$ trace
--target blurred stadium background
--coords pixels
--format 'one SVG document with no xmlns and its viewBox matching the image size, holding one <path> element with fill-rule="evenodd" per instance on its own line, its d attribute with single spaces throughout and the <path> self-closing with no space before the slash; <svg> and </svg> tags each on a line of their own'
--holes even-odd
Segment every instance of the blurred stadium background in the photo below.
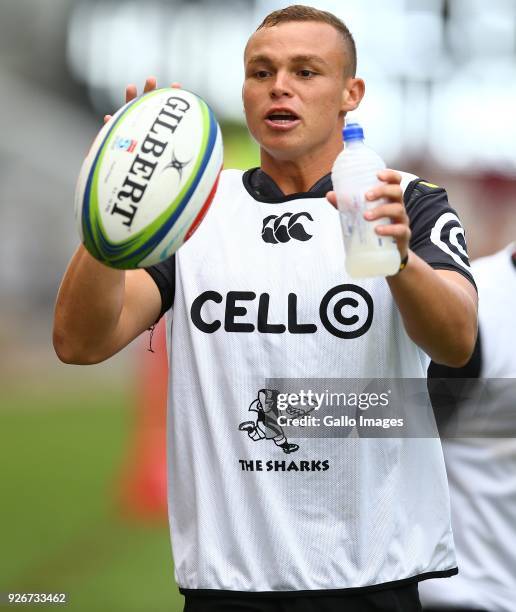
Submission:
<svg viewBox="0 0 516 612">
<path fill-rule="evenodd" d="M 158 336 L 155 353 L 146 352 L 148 337 L 105 364 L 84 368 L 61 365 L 51 347 L 52 309 L 59 281 L 78 240 L 73 217 L 74 183 L 81 161 L 105 114 L 121 106 L 126 83 L 142 85 L 147 75 L 156 75 L 162 85 L 175 81 L 207 98 L 223 125 L 227 167 L 247 168 L 258 163 L 257 149 L 246 133 L 241 105 L 242 51 L 248 36 L 268 12 L 290 3 L 267 0 L 194 1 L 0 0 L 0 123 L 0 290 L 0 366 L 0 592 L 69 592 L 69 610 L 180 611 L 183 603 L 173 582 L 172 561 L 163 504 L 163 401 L 159 391 L 164 375 L 141 375 L 160 369 L 163 348 Z M 357 41 L 360 75 L 366 79 L 367 95 L 356 117 L 365 126 L 368 141 L 392 167 L 411 171 L 445 187 L 465 226 L 470 254 L 473 258 L 494 252 L 516 237 L 516 2 L 509 0 L 312 0 L 308 4 L 330 10 L 346 21 Z"/>
</svg>

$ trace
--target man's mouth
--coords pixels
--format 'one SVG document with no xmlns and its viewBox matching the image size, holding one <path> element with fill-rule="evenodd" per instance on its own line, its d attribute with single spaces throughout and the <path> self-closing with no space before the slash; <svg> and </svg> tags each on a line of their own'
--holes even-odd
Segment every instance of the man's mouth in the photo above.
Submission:
<svg viewBox="0 0 516 612">
<path fill-rule="evenodd" d="M 277 124 L 284 125 L 288 124 L 299 119 L 296 115 L 288 113 L 272 113 L 267 116 L 268 120 L 272 122 Z"/>
<path fill-rule="evenodd" d="M 265 123 L 273 129 L 286 130 L 290 129 L 296 126 L 300 123 L 300 117 L 289 109 L 274 109 L 265 116 Z"/>
</svg>

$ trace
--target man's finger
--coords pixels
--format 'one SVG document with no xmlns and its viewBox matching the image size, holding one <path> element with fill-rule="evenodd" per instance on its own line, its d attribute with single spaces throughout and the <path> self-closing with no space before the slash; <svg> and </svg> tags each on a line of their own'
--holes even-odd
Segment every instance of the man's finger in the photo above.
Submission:
<svg viewBox="0 0 516 612">
<path fill-rule="evenodd" d="M 112 115 L 105 115 L 103 120 L 105 125 L 110 119 L 111 119 Z"/>
<path fill-rule="evenodd" d="M 137 96 L 137 90 L 136 85 L 132 84 L 131 84 L 126 87 L 125 97 L 126 101 L 126 103 L 136 98 Z"/>
<path fill-rule="evenodd" d="M 171 84 L 171 88 L 178 88 L 178 89 L 182 88 L 182 85 L 178 82 L 174 82 Z"/>
<path fill-rule="evenodd" d="M 379 225 L 375 228 L 375 232 L 379 235 L 384 236 L 390 236 L 398 240 L 403 239 L 410 239 L 410 229 L 406 225 L 402 224 L 387 224 L 385 225 Z"/>
<path fill-rule="evenodd" d="M 330 204 L 336 208 L 337 208 L 337 200 L 335 191 L 329 191 L 326 195 L 326 197 Z"/>
<path fill-rule="evenodd" d="M 389 169 L 385 169 L 377 173 L 377 176 L 380 180 L 390 184 L 401 184 L 401 175 L 397 171 Z"/>
<path fill-rule="evenodd" d="M 408 223 L 408 218 L 404 206 L 400 204 L 382 204 L 384 205 L 379 205 L 365 212 L 364 216 L 367 220 L 372 221 L 379 218 L 388 217 L 389 219 L 404 223 Z"/>
<path fill-rule="evenodd" d="M 144 87 L 144 93 L 147 93 L 155 89 L 157 85 L 157 81 L 156 77 L 152 76 L 151 76 L 146 79 Z"/>
<path fill-rule="evenodd" d="M 366 194 L 366 199 L 369 201 L 373 201 L 378 200 L 384 198 L 390 201 L 395 202 L 402 202 L 403 196 L 401 189 L 398 184 L 381 184 L 369 190 Z"/>
</svg>

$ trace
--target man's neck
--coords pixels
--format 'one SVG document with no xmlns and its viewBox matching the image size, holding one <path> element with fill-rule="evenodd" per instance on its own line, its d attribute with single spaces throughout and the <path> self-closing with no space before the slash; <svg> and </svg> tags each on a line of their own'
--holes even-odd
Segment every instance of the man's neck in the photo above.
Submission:
<svg viewBox="0 0 516 612">
<path fill-rule="evenodd" d="M 280 188 L 284 195 L 307 192 L 317 181 L 330 172 L 336 157 L 341 149 L 326 155 L 325 159 L 314 155 L 298 160 L 278 160 L 262 150 L 261 155 L 261 168 L 276 184 Z"/>
</svg>

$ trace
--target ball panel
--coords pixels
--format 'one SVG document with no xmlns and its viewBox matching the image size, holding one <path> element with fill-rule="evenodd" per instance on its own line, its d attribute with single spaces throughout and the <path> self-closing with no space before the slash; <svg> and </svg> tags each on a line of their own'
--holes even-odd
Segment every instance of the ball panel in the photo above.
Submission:
<svg viewBox="0 0 516 612">
<path fill-rule="evenodd" d="M 219 127 L 211 110 L 202 99 L 186 91 L 169 89 L 150 92 L 122 107 L 99 134 L 83 165 L 78 182 L 78 191 L 84 193 L 82 201 L 76 197 L 76 207 L 81 234 L 86 247 L 96 258 L 110 266 L 125 269 L 152 264 L 166 257 L 183 243 L 185 235 L 203 207 L 220 171 L 222 163 L 222 141 Z M 131 218 L 124 229 L 119 219 L 112 219 L 114 199 L 122 178 L 129 176 L 137 159 L 123 152 L 119 155 L 118 139 L 131 154 L 139 143 L 156 127 L 156 116 L 176 117 L 172 113 L 172 100 L 178 100 L 184 104 L 183 112 L 193 110 L 183 124 L 174 126 L 163 145 L 162 154 L 170 143 L 173 162 L 164 167 L 165 159 L 160 159 L 152 165 L 152 172 L 139 200 L 142 205 L 138 213 L 138 225 L 131 227 L 135 214 L 123 210 L 123 215 Z M 182 156 L 189 146 L 195 154 L 191 161 L 183 163 L 175 159 L 174 145 L 179 142 Z M 179 178 L 174 185 L 174 172 L 161 181 L 161 176 L 168 167 L 176 169 Z M 172 201 L 166 204 L 162 194 L 171 192 Z M 84 185 L 84 168 L 90 169 Z M 125 146 L 127 141 L 134 144 L 130 150 Z M 133 112 L 145 104 L 137 114 Z M 131 138 L 121 138 L 120 133 Z M 77 209 L 82 206 L 80 217 Z M 152 106 L 152 97 L 157 98 Z M 125 232 L 129 235 L 120 239 Z"/>
<path fill-rule="evenodd" d="M 122 107 L 102 129 L 95 140 L 82 167 L 91 167 L 86 182 L 82 206 L 81 225 L 84 244 L 88 251 L 95 257 L 104 263 L 108 263 L 97 245 L 102 242 L 101 237 L 106 235 L 99 212 L 98 199 L 98 187 L 99 171 L 109 143 L 111 142 L 119 125 L 125 118 L 127 111 L 142 103 L 142 99 L 135 99 Z"/>
<path fill-rule="evenodd" d="M 189 92 L 181 91 L 179 96 L 170 96 L 170 90 L 158 90 L 144 96 L 145 107 L 135 114 L 124 118 L 124 128 L 120 127 L 119 133 L 128 134 L 143 147 L 148 136 L 163 141 L 163 148 L 157 160 L 151 159 L 155 164 L 152 174 L 152 179 L 147 184 L 137 213 L 131 221 L 130 229 L 123 223 L 113 223 L 117 219 L 112 217 L 112 206 L 100 211 L 110 244 L 125 244 L 127 235 L 135 236 L 148 227 L 149 221 L 156 218 L 156 206 L 145 207 L 144 203 L 157 197 L 161 208 L 166 209 L 170 206 L 161 202 L 165 201 L 163 192 L 174 194 L 172 204 L 179 195 L 179 189 L 182 183 L 181 176 L 186 176 L 183 185 L 188 182 L 188 178 L 195 169 L 195 163 L 203 147 L 206 126 L 203 114 L 203 106 L 207 108 L 205 103 Z M 116 159 L 111 165 L 103 164 L 103 170 L 99 177 L 102 184 L 98 194 L 102 201 L 111 202 L 115 205 L 112 189 L 122 187 L 122 179 L 136 177 L 134 173 L 130 176 L 134 160 L 122 152 L 122 161 Z M 156 120 L 161 116 L 165 103 L 172 98 L 179 98 L 188 104 L 188 112 L 182 119 L 181 123 L 175 126 L 172 138 L 168 132 L 164 135 L 154 128 Z M 167 157 L 162 153 L 169 153 L 172 148 L 172 162 L 179 162 L 175 158 L 175 149 L 179 145 L 182 150 L 187 149 L 190 159 L 184 169 L 180 163 L 177 172 L 164 172 L 169 168 L 174 167 L 173 163 L 167 163 Z M 155 101 L 148 98 L 153 94 L 160 94 Z M 167 118 L 171 117 L 170 113 L 164 113 Z M 138 155 L 143 152 L 137 149 Z"/>
<path fill-rule="evenodd" d="M 183 208 L 181 215 L 174 222 L 173 227 L 156 247 L 148 257 L 144 258 L 138 263 L 138 267 L 146 267 L 156 262 L 156 257 L 161 261 L 167 258 L 181 246 L 185 240 L 185 235 L 208 198 L 213 185 L 217 180 L 222 168 L 223 161 L 222 138 L 218 124 L 215 122 L 216 132 L 216 138 L 212 152 L 205 167 L 202 179 L 198 182 L 195 190 L 190 199 L 190 205 Z"/>
<path fill-rule="evenodd" d="M 127 268 L 137 267 L 140 262 L 149 256 L 170 232 L 179 237 L 181 230 L 176 224 L 180 216 L 187 207 L 200 182 L 204 177 L 204 173 L 212 154 L 215 143 L 217 131 L 217 125 L 213 115 L 205 103 L 200 101 L 203 119 L 203 137 L 199 153 L 192 168 L 190 175 L 180 192 L 172 202 L 152 223 L 129 239 L 116 243 L 109 241 L 100 233 L 102 251 L 107 255 L 111 266 Z"/>
<path fill-rule="evenodd" d="M 193 234 L 196 230 L 207 213 L 208 209 L 211 204 L 214 197 L 217 189 L 220 176 L 220 172 L 207 199 L 203 205 L 195 218 L 193 222 L 187 231 L 184 237 L 184 242 L 186 242 Z"/>
</svg>

